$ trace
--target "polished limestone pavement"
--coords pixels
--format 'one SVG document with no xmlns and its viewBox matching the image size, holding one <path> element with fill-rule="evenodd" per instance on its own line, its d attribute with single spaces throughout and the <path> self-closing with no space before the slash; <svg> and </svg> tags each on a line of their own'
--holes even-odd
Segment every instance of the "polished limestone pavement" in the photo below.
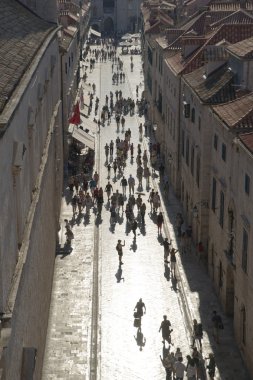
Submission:
<svg viewBox="0 0 253 380">
<path fill-rule="evenodd" d="M 139 189 L 147 206 L 145 226 L 141 226 L 139 218 L 136 240 L 127 225 L 125 215 L 120 214 L 115 227 L 110 224 L 109 206 L 106 201 L 106 194 L 101 219 L 93 211 L 88 222 L 83 216 L 73 227 L 75 238 L 72 244 L 72 252 L 67 255 L 59 251 L 56 257 L 54 282 L 43 373 L 43 380 L 51 379 L 154 380 L 165 379 L 165 372 L 159 357 L 162 353 L 162 337 L 158 331 L 164 314 L 168 316 L 173 329 L 171 351 L 175 351 L 176 347 L 180 347 L 184 358 L 191 352 L 191 323 L 193 318 L 201 319 L 204 331 L 203 348 L 203 358 L 207 357 L 209 352 L 214 352 L 218 366 L 216 379 L 248 379 L 233 338 L 231 321 L 223 316 L 225 326 L 219 347 L 213 341 L 210 319 L 213 308 L 221 313 L 219 304 L 204 268 L 198 263 L 194 251 L 183 258 L 178 253 L 177 281 L 173 281 L 164 266 L 162 241 L 166 236 L 172 238 L 174 248 L 179 247 L 173 226 L 177 212 L 181 211 L 179 202 L 171 191 L 166 205 L 161 202 L 166 224 L 162 236 L 158 236 L 155 215 L 151 213 L 148 201 L 149 192 L 143 180 L 143 189 Z M 112 85 L 112 73 L 111 62 L 97 63 L 92 73 L 88 73 L 88 83 L 96 83 L 96 94 L 100 99 L 100 106 L 104 105 L 106 93 L 122 89 L 123 97 L 136 97 L 136 85 L 142 84 L 139 90 L 139 96 L 143 89 L 143 79 L 140 56 L 133 56 L 134 72 L 130 71 L 130 56 L 120 56 L 124 63 L 126 82 L 118 85 Z M 124 175 L 128 178 L 129 174 L 136 176 L 136 165 L 135 161 L 138 142 L 142 147 L 142 152 L 147 148 L 150 137 L 139 140 L 138 124 L 144 120 L 136 115 L 131 117 L 127 114 L 125 128 L 117 130 L 114 117 L 110 125 L 103 126 L 97 135 L 96 148 L 96 168 L 100 175 L 100 184 L 104 189 L 108 180 L 104 145 L 117 137 L 124 138 L 124 131 L 130 127 L 135 148 L 135 156 L 133 161 L 128 157 Z M 72 209 L 69 200 L 69 193 L 67 188 L 62 202 L 61 231 L 60 241 L 64 244 L 64 226 L 63 219 L 72 219 Z M 147 312 L 142 319 L 141 332 L 134 327 L 133 309 L 140 297 L 145 303 Z M 91 301 L 95 297 L 98 302 L 97 309 L 96 374 L 94 374 L 94 364 L 92 346 L 94 338 L 94 306 Z M 116 247 L 118 239 L 125 241 L 123 265 L 119 268 Z M 98 260 L 98 288 L 92 293 L 94 281 L 93 270 L 93 260 L 95 256 Z M 114 191 L 121 190 L 120 182 L 122 175 L 110 178 Z M 151 182 L 151 186 L 160 192 L 159 178 L 155 176 Z M 136 207 L 134 211 L 137 217 Z"/>
</svg>

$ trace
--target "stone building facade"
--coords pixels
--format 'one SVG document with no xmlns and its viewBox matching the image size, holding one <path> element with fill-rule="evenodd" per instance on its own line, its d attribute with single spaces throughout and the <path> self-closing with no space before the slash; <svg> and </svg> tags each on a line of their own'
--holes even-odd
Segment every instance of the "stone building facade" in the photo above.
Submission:
<svg viewBox="0 0 253 380">
<path fill-rule="evenodd" d="M 249 370 L 253 375 L 252 344 L 252 300 L 253 292 L 251 284 L 252 261 L 249 253 L 252 246 L 252 226 L 253 221 L 250 208 L 252 167 L 252 99 L 253 25 L 252 4 L 248 2 L 239 4 L 231 2 L 225 4 L 218 1 L 212 1 L 209 6 L 181 24 L 166 21 L 152 2 L 146 1 L 142 7 L 142 37 L 144 49 L 145 94 L 149 105 L 149 118 L 156 127 L 156 138 L 161 144 L 166 168 L 171 184 L 182 203 L 186 223 L 192 226 L 193 236 L 193 243 L 197 249 L 199 242 L 203 244 L 202 258 L 212 280 L 225 312 L 233 318 L 235 334 L 240 349 Z"/>
<path fill-rule="evenodd" d="M 96 30 L 100 32 L 110 33 L 108 34 L 131 32 L 133 33 L 138 31 L 140 26 L 140 8 L 141 0 L 95 0 L 92 2 L 91 13 L 91 26 Z"/>
<path fill-rule="evenodd" d="M 0 4 L 0 39 L 4 39 L 5 43 L 0 45 L 2 61 L 0 69 L 1 76 L 0 87 L 0 155 L 1 199 L 0 212 L 1 216 L 0 233 L 0 373 L 2 379 L 11 380 L 21 378 L 40 379 L 42 368 L 50 303 L 56 246 L 58 238 L 59 219 L 63 180 L 63 151 L 64 133 L 76 94 L 79 77 L 80 52 L 88 29 L 89 17 L 89 1 L 77 3 L 63 2 L 72 9 L 67 9 L 68 23 L 60 26 L 59 4 L 55 0 L 47 1 L 30 1 L 2 0 Z"/>
</svg>

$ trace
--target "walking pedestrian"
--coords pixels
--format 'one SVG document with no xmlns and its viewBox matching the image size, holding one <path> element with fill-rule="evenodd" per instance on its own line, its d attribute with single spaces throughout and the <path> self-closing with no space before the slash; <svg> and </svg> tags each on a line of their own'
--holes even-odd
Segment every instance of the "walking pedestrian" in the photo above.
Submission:
<svg viewBox="0 0 253 380">
<path fill-rule="evenodd" d="M 185 371 L 186 371 L 186 367 L 183 363 L 183 359 L 181 355 L 177 360 L 174 365 L 175 374 L 176 376 L 176 380 L 183 380 Z"/>
<path fill-rule="evenodd" d="M 153 200 L 155 193 L 153 188 L 150 193 L 148 201 L 150 202 L 151 209 L 151 213 L 153 210 Z"/>
<path fill-rule="evenodd" d="M 211 379 L 214 379 L 215 374 L 215 370 L 216 366 L 215 359 L 213 353 L 209 353 L 209 362 L 207 366 L 208 372 L 209 375 Z"/>
<path fill-rule="evenodd" d="M 168 257 L 170 253 L 170 249 L 171 241 L 169 243 L 168 238 L 165 238 L 163 242 L 164 250 L 164 262 L 168 263 L 166 262 L 168 262 Z"/>
<path fill-rule="evenodd" d="M 118 167 L 117 162 L 115 159 L 113 163 L 114 176 L 116 179 L 117 169 Z"/>
<path fill-rule="evenodd" d="M 124 211 L 124 198 L 123 194 L 120 193 L 118 196 L 118 213 L 120 210 L 121 207 L 122 209 L 122 214 Z"/>
<path fill-rule="evenodd" d="M 142 204 L 142 199 L 140 194 L 138 194 L 136 201 L 136 202 L 138 213 L 140 212 L 140 208 Z"/>
<path fill-rule="evenodd" d="M 139 166 L 137 169 L 137 177 L 139 182 L 139 186 L 142 187 L 142 182 L 143 170 L 142 166 Z"/>
<path fill-rule="evenodd" d="M 187 358 L 188 360 L 186 372 L 187 374 L 187 379 L 190 380 L 196 380 L 196 369 L 194 360 L 188 355 Z"/>
<path fill-rule="evenodd" d="M 202 344 L 203 332 L 202 324 L 197 322 L 197 321 L 195 318 L 193 321 L 193 336 L 192 347 L 194 347 L 196 340 L 198 340 L 200 347 L 201 348 L 202 348 Z"/>
<path fill-rule="evenodd" d="M 169 352 L 164 359 L 160 356 L 161 361 L 165 369 L 166 373 L 166 380 L 171 380 L 171 378 L 173 371 L 173 360 L 171 356 L 171 353 Z"/>
<path fill-rule="evenodd" d="M 176 273 L 175 275 L 176 269 L 176 253 L 179 251 L 174 248 L 172 248 L 170 252 L 170 257 L 171 267 L 171 271 L 175 278 L 176 277 Z"/>
<path fill-rule="evenodd" d="M 220 330 L 224 329 L 223 323 L 220 315 L 215 311 L 213 311 L 212 317 L 213 331 L 213 335 L 216 342 L 217 343 L 219 344 L 220 340 Z"/>
<path fill-rule="evenodd" d="M 143 225 L 144 223 L 145 225 L 145 218 L 146 208 L 146 204 L 144 203 L 143 202 L 140 208 L 141 221 Z"/>
<path fill-rule="evenodd" d="M 180 237 L 181 237 L 182 231 L 182 226 L 184 222 L 183 218 L 181 213 L 177 213 L 176 220 L 177 236 Z"/>
<path fill-rule="evenodd" d="M 145 304 L 142 300 L 142 298 L 140 298 L 138 302 L 137 301 L 136 305 L 134 309 L 134 312 L 136 312 L 136 314 L 135 318 L 141 318 L 145 313 L 146 315 L 146 308 Z"/>
<path fill-rule="evenodd" d="M 71 245 L 71 242 L 74 237 L 74 235 L 69 224 L 66 224 L 65 229 L 66 227 L 66 233 L 65 231 L 66 239 L 66 243 L 67 245 Z"/>
<path fill-rule="evenodd" d="M 135 239 L 136 237 L 136 232 L 138 225 L 136 220 L 133 220 L 132 224 L 131 225 L 131 230 L 133 231 L 134 237 Z"/>
<path fill-rule="evenodd" d="M 183 356 L 181 351 L 179 347 L 178 346 L 175 353 L 175 357 L 177 361 L 181 356 L 182 359 Z"/>
<path fill-rule="evenodd" d="M 164 222 L 164 219 L 162 213 L 160 212 L 157 217 L 157 223 L 158 231 L 158 235 L 161 234 L 162 226 Z"/>
<path fill-rule="evenodd" d="M 111 192 L 113 191 L 113 188 L 109 180 L 105 188 L 105 190 L 107 194 L 107 197 L 109 203 L 109 201 Z"/>
<path fill-rule="evenodd" d="M 135 157 L 134 156 L 134 147 L 132 142 L 130 146 L 131 158 Z"/>
<path fill-rule="evenodd" d="M 163 317 L 163 321 L 162 321 L 159 329 L 159 333 L 162 329 L 162 336 L 163 340 L 162 342 L 164 345 L 166 340 L 170 345 L 171 343 L 171 333 L 173 330 L 171 328 L 171 324 L 169 320 L 167 319 L 167 315 L 164 315 Z"/>
<path fill-rule="evenodd" d="M 110 152 L 110 156 L 113 156 L 114 144 L 112 140 L 111 141 L 109 146 Z"/>
<path fill-rule="evenodd" d="M 194 360 L 196 371 L 197 379 L 201 378 L 200 377 L 200 354 L 195 346 L 193 349 L 192 355 L 192 359 Z"/>
<path fill-rule="evenodd" d="M 160 197 L 158 193 L 159 192 L 155 192 L 153 196 L 153 203 L 154 211 L 157 212 L 157 211 L 160 206 Z"/>
<path fill-rule="evenodd" d="M 129 195 L 134 194 L 135 183 L 135 179 L 133 178 L 131 174 L 130 175 L 128 179 L 129 191 Z"/>
<path fill-rule="evenodd" d="M 116 247 L 117 253 L 118 251 L 119 261 L 119 265 L 122 265 L 123 264 L 122 260 L 123 254 L 123 248 L 125 245 L 125 240 L 123 245 L 121 242 L 121 240 L 118 240 L 118 242 Z"/>
<path fill-rule="evenodd" d="M 77 202 L 78 198 L 77 195 L 74 195 L 72 198 L 71 203 L 72 207 L 73 215 L 75 215 L 77 207 Z"/>
<path fill-rule="evenodd" d="M 106 142 L 105 149 L 104 147 L 105 151 L 106 159 L 108 158 L 109 152 L 110 149 L 108 144 Z"/>
<path fill-rule="evenodd" d="M 121 180 L 122 192 L 123 190 L 123 195 L 126 196 L 126 192 L 127 184 L 128 183 L 127 179 L 123 176 L 123 178 Z"/>
</svg>

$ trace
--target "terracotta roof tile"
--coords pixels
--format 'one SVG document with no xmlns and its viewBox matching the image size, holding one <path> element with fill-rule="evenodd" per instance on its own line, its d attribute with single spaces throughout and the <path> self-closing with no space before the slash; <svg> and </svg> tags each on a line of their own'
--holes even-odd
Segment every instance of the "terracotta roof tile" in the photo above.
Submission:
<svg viewBox="0 0 253 380">
<path fill-rule="evenodd" d="M 253 132 L 248 132 L 250 133 L 240 133 L 238 136 L 241 141 L 248 149 L 252 154 L 253 152 Z"/>
<path fill-rule="evenodd" d="M 214 27 L 215 27 L 219 26 L 225 23 L 234 24 L 251 24 L 253 19 L 253 16 L 245 11 L 240 9 L 241 10 L 236 11 L 224 18 L 211 24 L 212 29 Z"/>
<path fill-rule="evenodd" d="M 37 52 L 48 35 L 56 26 L 41 19 L 17 2 L 13 0 L 0 0 L 0 53 L 1 57 L 0 64 L 0 113 L 2 112 L 8 100 L 35 56 Z"/>
<path fill-rule="evenodd" d="M 232 53 L 238 56 L 238 57 L 245 58 L 247 57 L 252 58 L 253 56 L 253 37 L 240 41 L 227 47 L 227 50 Z"/>
<path fill-rule="evenodd" d="M 211 104 L 215 104 L 227 102 L 235 99 L 236 95 L 234 86 L 232 85 L 235 74 L 229 70 L 225 64 L 224 66 L 210 74 L 211 75 L 207 77 L 205 76 L 204 67 L 200 67 L 189 74 L 184 75 L 185 80 L 195 92 L 203 102 Z"/>
<path fill-rule="evenodd" d="M 213 106 L 213 110 L 219 117 L 229 128 L 242 130 L 253 129 L 253 93 L 251 93 L 233 101 L 224 104 Z"/>
</svg>

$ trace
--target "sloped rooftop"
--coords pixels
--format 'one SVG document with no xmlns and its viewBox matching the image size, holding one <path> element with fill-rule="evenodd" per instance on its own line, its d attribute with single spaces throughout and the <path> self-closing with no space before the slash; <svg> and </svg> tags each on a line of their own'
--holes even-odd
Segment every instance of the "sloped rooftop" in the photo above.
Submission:
<svg viewBox="0 0 253 380">
<path fill-rule="evenodd" d="M 0 0 L 0 54 L 1 58 L 0 63 L 0 113 L 2 112 L 7 102 L 29 66 L 34 58 L 37 52 L 48 35 L 57 26 L 41 19 L 24 7 L 21 4 L 14 0 Z"/>
<path fill-rule="evenodd" d="M 214 111 L 219 117 L 229 128 L 242 130 L 253 129 L 253 93 L 251 93 L 233 101 L 223 104 L 213 106 Z"/>
<path fill-rule="evenodd" d="M 238 137 L 251 153 L 253 153 L 253 132 L 248 132 L 250 133 L 240 133 Z"/>
<path fill-rule="evenodd" d="M 184 75 L 184 78 L 186 81 L 199 97 L 203 102 L 208 103 L 215 104 L 227 102 L 232 100 L 236 97 L 235 93 L 235 89 L 232 84 L 233 82 L 234 74 L 232 71 L 228 70 L 226 66 L 223 66 L 212 73 L 207 77 L 205 77 L 204 67 L 201 67 L 188 74 Z"/>
<path fill-rule="evenodd" d="M 241 41 L 227 47 L 227 50 L 233 54 L 237 55 L 238 57 L 245 58 L 247 57 L 252 58 L 253 56 L 253 37 L 250 38 L 242 41 Z"/>
</svg>

